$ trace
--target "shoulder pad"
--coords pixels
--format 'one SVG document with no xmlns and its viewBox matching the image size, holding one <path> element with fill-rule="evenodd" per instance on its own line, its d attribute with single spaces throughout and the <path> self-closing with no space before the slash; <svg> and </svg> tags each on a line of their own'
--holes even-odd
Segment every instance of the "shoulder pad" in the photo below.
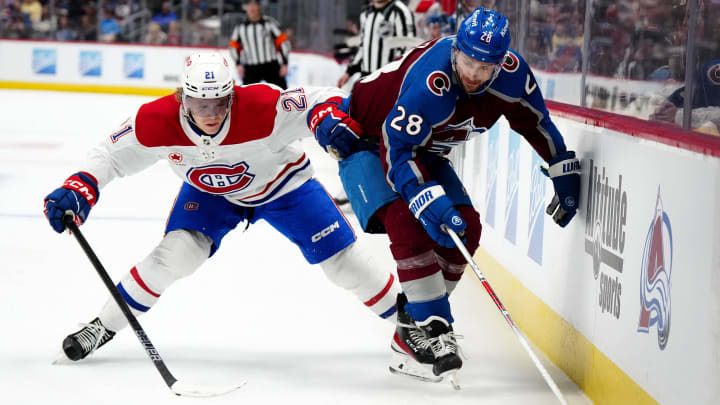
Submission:
<svg viewBox="0 0 720 405">
<path fill-rule="evenodd" d="M 174 95 L 168 95 L 155 100 L 140 107 L 135 119 L 135 132 L 138 142 L 144 146 L 149 147 L 166 146 L 175 145 L 188 146 L 192 145 L 189 139 L 185 136 L 179 121 L 179 115 L 180 103 L 176 101 Z"/>
<path fill-rule="evenodd" d="M 530 71 L 529 65 L 520 55 L 510 48 L 502 67 L 500 74 L 491 86 L 495 90 L 514 98 L 518 98 L 522 96 L 526 82 L 527 76 Z"/>
</svg>

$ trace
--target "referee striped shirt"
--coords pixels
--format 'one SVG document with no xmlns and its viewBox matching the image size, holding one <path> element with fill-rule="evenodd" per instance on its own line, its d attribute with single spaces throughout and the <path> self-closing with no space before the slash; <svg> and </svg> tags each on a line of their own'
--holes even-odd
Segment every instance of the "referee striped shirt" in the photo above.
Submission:
<svg viewBox="0 0 720 405">
<path fill-rule="evenodd" d="M 280 29 L 280 25 L 274 18 L 263 15 L 260 21 L 254 22 L 247 20 L 241 23 L 235 27 L 230 38 L 230 51 L 231 55 L 237 64 L 250 65 L 258 65 L 273 62 L 277 62 L 281 65 L 286 65 L 288 61 L 288 57 L 290 50 L 290 44 L 285 33 Z"/>
<path fill-rule="evenodd" d="M 415 28 L 414 15 L 402 1 L 394 0 L 378 10 L 372 4 L 363 9 L 360 15 L 360 27 L 361 43 L 357 53 L 348 65 L 347 73 L 351 75 L 360 71 L 364 75 L 369 74 L 402 55 L 405 49 L 391 49 L 383 61 L 383 52 L 384 40 L 391 37 L 415 37 L 416 33 Z"/>
</svg>

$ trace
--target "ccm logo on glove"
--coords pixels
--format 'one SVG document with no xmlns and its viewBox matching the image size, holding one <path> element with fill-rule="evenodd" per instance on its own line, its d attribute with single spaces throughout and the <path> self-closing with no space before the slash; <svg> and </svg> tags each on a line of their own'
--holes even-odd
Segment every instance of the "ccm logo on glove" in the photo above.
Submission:
<svg viewBox="0 0 720 405">
<path fill-rule="evenodd" d="M 95 190 L 80 179 L 77 175 L 73 175 L 64 182 L 62 188 L 73 190 L 81 194 L 90 205 L 91 207 L 94 206 L 97 200 L 97 195 Z"/>
</svg>

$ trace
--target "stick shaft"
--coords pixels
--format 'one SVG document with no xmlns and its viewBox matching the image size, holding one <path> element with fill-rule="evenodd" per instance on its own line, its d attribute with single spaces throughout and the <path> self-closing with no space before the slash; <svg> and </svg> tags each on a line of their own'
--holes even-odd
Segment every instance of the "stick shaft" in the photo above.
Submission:
<svg viewBox="0 0 720 405">
<path fill-rule="evenodd" d="M 171 387 L 177 380 L 168 369 L 159 353 L 154 346 L 135 316 L 132 313 L 130 309 L 100 261 L 75 223 L 72 216 L 68 215 L 63 217 L 63 223 L 75 237 L 78 242 L 97 272 L 106 287 L 133 329 L 138 339 L 155 366 L 161 375 L 166 384 Z"/>
<path fill-rule="evenodd" d="M 562 393 L 545 368 L 541 363 L 531 348 L 526 338 L 519 329 L 512 319 L 509 313 L 500 300 L 490 285 L 456 233 L 453 230 L 445 228 L 457 246 L 493 301 L 519 340 L 521 344 L 530 356 L 538 370 L 561 404 L 567 405 Z"/>
</svg>

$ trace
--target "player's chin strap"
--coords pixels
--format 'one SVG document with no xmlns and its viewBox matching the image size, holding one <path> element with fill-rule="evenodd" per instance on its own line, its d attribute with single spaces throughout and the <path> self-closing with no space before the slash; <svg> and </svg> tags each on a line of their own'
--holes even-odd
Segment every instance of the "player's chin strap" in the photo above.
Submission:
<svg viewBox="0 0 720 405">
<path fill-rule="evenodd" d="M 492 77 L 482 85 L 476 91 L 472 92 L 467 92 L 462 84 L 462 81 L 457 72 L 456 65 L 456 54 L 455 50 L 458 48 L 454 48 L 451 57 L 451 62 L 453 70 L 453 75 L 457 83 L 460 83 L 460 86 L 467 95 L 471 96 L 480 94 L 484 92 L 491 86 L 494 81 L 499 75 L 502 68 L 502 63 L 496 64 Z M 502 58 L 502 62 L 505 60 L 506 56 Z"/>
</svg>

